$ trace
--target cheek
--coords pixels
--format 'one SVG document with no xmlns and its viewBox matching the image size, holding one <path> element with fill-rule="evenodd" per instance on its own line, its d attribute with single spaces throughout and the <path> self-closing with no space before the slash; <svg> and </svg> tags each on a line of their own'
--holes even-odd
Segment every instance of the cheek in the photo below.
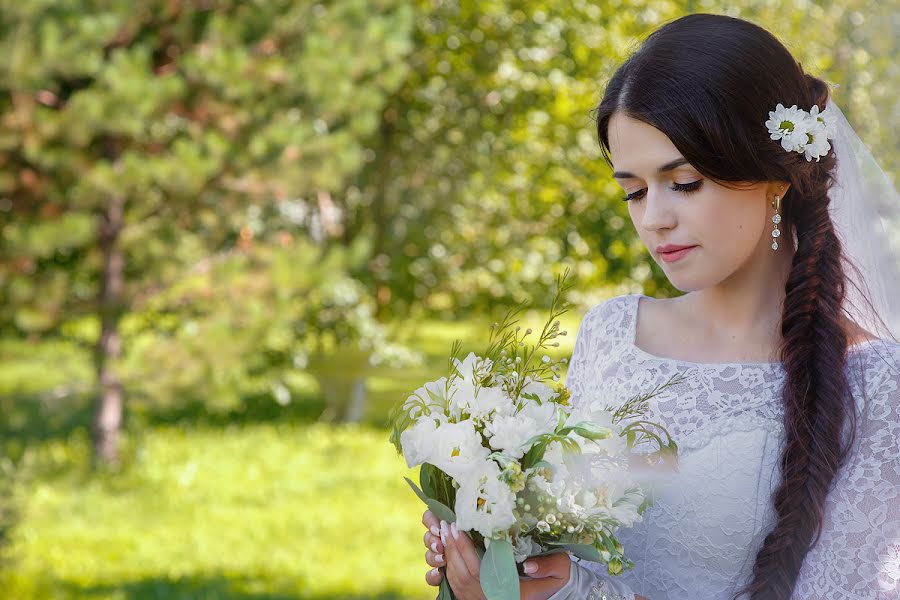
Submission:
<svg viewBox="0 0 900 600">
<path fill-rule="evenodd" d="M 717 212 L 718 218 L 717 226 L 709 230 L 711 235 L 725 255 L 743 259 L 753 253 L 757 247 L 761 237 L 765 234 L 765 207 L 760 203 L 743 196 L 724 202 L 723 210 Z"/>
</svg>

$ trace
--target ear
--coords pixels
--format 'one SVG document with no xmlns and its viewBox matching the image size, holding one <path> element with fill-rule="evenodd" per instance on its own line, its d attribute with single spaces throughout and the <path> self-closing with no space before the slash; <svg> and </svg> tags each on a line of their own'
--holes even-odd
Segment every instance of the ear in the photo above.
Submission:
<svg viewBox="0 0 900 600">
<path fill-rule="evenodd" d="M 783 198 L 791 186 L 790 182 L 784 181 L 771 181 L 767 187 L 767 194 L 769 198 L 773 198 L 776 194 Z"/>
</svg>

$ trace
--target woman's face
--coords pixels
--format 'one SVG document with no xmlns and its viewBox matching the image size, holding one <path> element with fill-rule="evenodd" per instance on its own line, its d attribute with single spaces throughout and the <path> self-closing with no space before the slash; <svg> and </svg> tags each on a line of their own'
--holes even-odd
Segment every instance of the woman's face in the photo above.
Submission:
<svg viewBox="0 0 900 600">
<path fill-rule="evenodd" d="M 639 236 L 674 287 L 684 292 L 694 291 L 717 285 L 754 264 L 763 264 L 756 259 L 772 255 L 771 199 L 777 188 L 764 182 L 737 190 L 724 187 L 704 177 L 687 162 L 664 133 L 650 125 L 616 112 L 609 122 L 609 142 L 616 180 L 628 196 L 628 210 Z M 688 251 L 667 253 L 660 246 L 692 246 Z"/>
</svg>

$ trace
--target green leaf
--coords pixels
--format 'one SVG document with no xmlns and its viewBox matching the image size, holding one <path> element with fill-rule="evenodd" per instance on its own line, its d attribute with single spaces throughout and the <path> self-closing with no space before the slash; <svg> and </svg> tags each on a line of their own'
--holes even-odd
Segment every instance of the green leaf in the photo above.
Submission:
<svg viewBox="0 0 900 600">
<path fill-rule="evenodd" d="M 575 426 L 574 431 L 585 438 L 593 440 L 600 440 L 609 438 L 612 432 L 609 428 L 600 427 L 592 423 L 586 423 Z"/>
<path fill-rule="evenodd" d="M 542 460 L 544 454 L 547 446 L 546 440 L 541 440 L 532 446 L 528 452 L 523 457 L 520 462 L 523 470 L 530 468 L 537 462 Z"/>
<path fill-rule="evenodd" d="M 596 562 L 604 562 L 598 551 L 594 546 L 585 544 L 573 544 L 565 542 L 553 541 L 544 542 L 545 545 L 556 546 L 572 553 L 579 558 Z"/>
<path fill-rule="evenodd" d="M 406 477 L 404 478 L 416 494 L 421 500 L 427 504 L 428 498 L 419 488 L 413 481 Z"/>
<path fill-rule="evenodd" d="M 419 478 L 421 489 L 427 497 L 434 498 L 438 497 L 435 486 L 435 467 L 428 463 L 423 463 L 420 467 Z"/>
<path fill-rule="evenodd" d="M 488 600 L 519 600 L 520 596 L 518 574 L 511 545 L 509 541 L 501 539 L 492 539 L 482 559 L 480 570 L 480 580 L 484 593 Z"/>
<path fill-rule="evenodd" d="M 428 507 L 435 515 L 438 519 L 447 521 L 449 523 L 457 521 L 454 511 L 436 499 L 430 498 L 423 493 L 413 481 L 406 477 L 404 478 L 416 494 Z"/>
<path fill-rule="evenodd" d="M 598 550 L 593 546 L 585 544 L 570 544 L 563 547 L 579 558 L 585 560 L 596 562 L 603 562 L 603 561 Z"/>
<path fill-rule="evenodd" d="M 565 427 L 560 432 L 560 434 L 566 434 L 573 431 L 585 438 L 594 440 L 605 439 L 609 437 L 612 433 L 610 429 L 605 427 L 602 427 L 588 421 L 582 421 L 574 425 Z"/>
<path fill-rule="evenodd" d="M 429 498 L 425 501 L 430 510 L 438 517 L 436 518 L 452 523 L 456 521 L 456 517 L 454 511 L 442 503 L 437 500 Z"/>
</svg>

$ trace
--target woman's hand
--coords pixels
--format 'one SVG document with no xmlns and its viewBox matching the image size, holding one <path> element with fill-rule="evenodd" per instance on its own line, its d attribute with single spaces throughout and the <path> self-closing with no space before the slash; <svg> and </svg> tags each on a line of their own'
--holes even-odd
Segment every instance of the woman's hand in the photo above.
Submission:
<svg viewBox="0 0 900 600">
<path fill-rule="evenodd" d="M 438 567 L 446 567 L 447 580 L 459 600 L 486 600 L 479 579 L 481 561 L 469 536 L 456 530 L 455 524 L 438 521 L 431 511 L 426 511 L 423 517 L 423 522 L 428 530 L 425 535 L 426 555 L 426 562 L 434 568 L 426 574 L 426 582 L 434 586 L 439 585 L 443 576 Z M 529 577 L 520 577 L 520 600 L 545 600 L 554 594 L 568 582 L 570 574 L 570 559 L 567 553 L 556 553 L 526 560 L 524 568 Z"/>
</svg>

